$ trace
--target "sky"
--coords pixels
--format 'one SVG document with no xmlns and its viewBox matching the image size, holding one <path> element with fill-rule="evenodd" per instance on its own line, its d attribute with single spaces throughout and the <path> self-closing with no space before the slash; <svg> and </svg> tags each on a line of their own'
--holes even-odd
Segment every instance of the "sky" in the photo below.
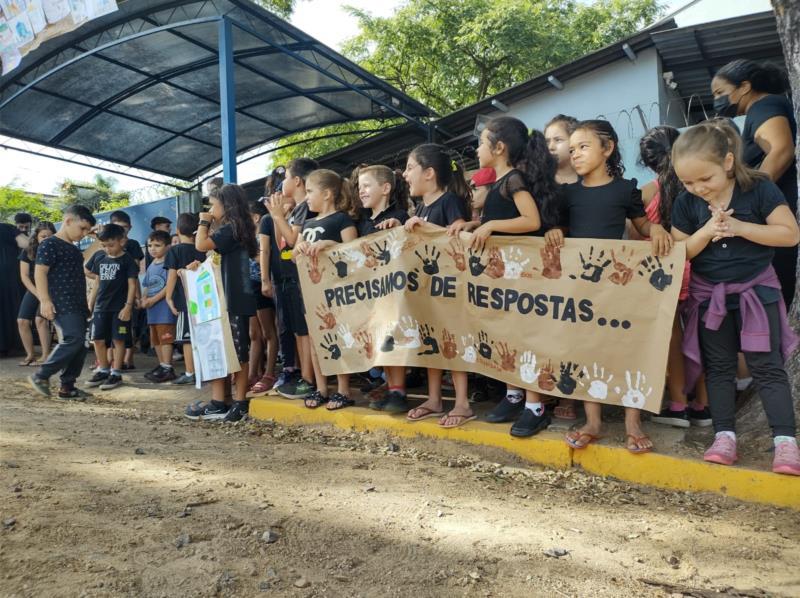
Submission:
<svg viewBox="0 0 800 598">
<path fill-rule="evenodd" d="M 366 10 L 376 16 L 390 16 L 400 0 L 348 0 L 341 2 L 326 0 L 298 0 L 291 22 L 297 27 L 327 45 L 338 50 L 344 41 L 358 33 L 357 21 L 346 13 L 342 6 L 349 5 Z M 67 178 L 79 180 L 91 180 L 99 171 L 93 168 L 71 164 L 56 160 L 0 148 L 0 185 L 13 185 L 37 193 L 53 193 L 60 182 Z M 686 11 L 686 16 L 677 22 L 679 26 L 720 18 L 720 15 L 729 16 L 769 9 L 769 0 L 703 0 L 699 5 Z M 238 170 L 238 181 L 248 181 L 264 176 L 270 161 L 267 155 L 239 165 Z M 140 191 L 144 188 L 153 187 L 151 183 L 122 175 L 111 174 L 117 181 L 119 190 Z M 667 13 L 688 4 L 691 0 L 668 0 Z"/>
</svg>

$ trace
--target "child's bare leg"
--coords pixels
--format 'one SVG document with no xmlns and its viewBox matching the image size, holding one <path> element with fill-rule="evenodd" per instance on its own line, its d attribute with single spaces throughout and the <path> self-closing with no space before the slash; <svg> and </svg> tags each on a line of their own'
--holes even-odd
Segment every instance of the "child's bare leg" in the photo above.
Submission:
<svg viewBox="0 0 800 598">
<path fill-rule="evenodd" d="M 226 383 L 227 377 L 225 378 L 221 378 L 215 379 L 210 381 L 212 400 L 216 401 L 220 403 L 224 403 L 228 402 L 226 395 Z"/>
<path fill-rule="evenodd" d="M 35 354 L 34 341 L 31 326 L 31 321 L 26 319 L 18 319 L 17 321 L 19 334 L 24 348 L 26 352 L 26 361 L 35 359 Z"/>
<path fill-rule="evenodd" d="M 112 368 L 115 370 L 120 371 L 123 363 L 125 350 L 125 344 L 124 340 L 113 340 L 113 357 Z"/>
<path fill-rule="evenodd" d="M 191 343 L 183 343 L 182 347 L 182 351 L 184 358 L 184 363 L 187 374 L 194 374 L 194 367 L 192 347 Z"/>
<path fill-rule="evenodd" d="M 312 359 L 312 355 L 316 355 L 316 352 L 312 351 L 310 336 L 306 335 L 302 336 L 297 336 L 298 346 L 298 355 L 300 359 L 301 377 L 307 381 L 311 381 L 315 380 L 315 371 Z"/>
<path fill-rule="evenodd" d="M 588 401 L 584 401 L 584 408 L 587 419 L 586 423 L 578 429 L 568 432 L 567 437 L 571 444 L 577 448 L 582 448 L 591 442 L 597 437 L 599 437 L 602 429 L 602 407 L 600 404 Z"/>
<path fill-rule="evenodd" d="M 124 363 L 128 365 L 129 366 L 133 366 L 133 348 L 126 348 L 125 353 L 124 359 Z"/>
<path fill-rule="evenodd" d="M 646 435 L 643 430 L 641 424 L 641 410 L 633 408 L 625 408 L 625 425 L 627 437 L 626 442 L 626 446 L 631 450 L 641 450 L 653 448 L 653 443 Z"/>
<path fill-rule="evenodd" d="M 248 362 L 243 362 L 239 371 L 235 373 L 236 396 L 235 401 L 247 401 L 246 396 L 248 389 Z"/>
<path fill-rule="evenodd" d="M 257 315 L 261 330 L 263 341 L 266 345 L 266 361 L 263 375 L 274 376 L 278 350 L 278 337 L 275 325 L 275 312 L 271 309 L 263 309 L 258 311 Z"/>
<path fill-rule="evenodd" d="M 349 398 L 351 392 L 350 381 L 350 374 L 337 374 L 337 392 Z"/>
<path fill-rule="evenodd" d="M 261 363 L 263 354 L 263 346 L 260 326 L 257 317 L 253 316 L 249 320 L 250 349 L 249 356 L 249 380 L 254 380 L 260 377 L 259 372 L 259 367 Z"/>
<path fill-rule="evenodd" d="M 465 415 L 469 416 L 473 414 L 472 410 L 469 403 L 468 386 L 468 377 L 467 372 L 455 371 L 451 371 L 455 392 L 455 404 L 454 409 L 450 412 L 460 415 Z"/>
<path fill-rule="evenodd" d="M 109 360 L 108 356 L 109 352 L 106 344 L 104 340 L 95 340 L 94 343 L 95 354 L 97 358 L 98 364 L 100 369 L 105 370 L 109 370 Z"/>
<path fill-rule="evenodd" d="M 683 335 L 677 313 L 673 323 L 672 335 L 670 341 L 667 367 L 668 371 L 667 384 L 669 392 L 670 401 L 683 404 L 685 409 L 687 398 L 683 391 L 685 376 L 685 366 L 682 348 Z"/>
<path fill-rule="evenodd" d="M 695 390 L 695 402 L 698 407 L 708 407 L 708 395 L 707 391 L 705 375 L 703 374 L 699 379 L 696 385 Z"/>
<path fill-rule="evenodd" d="M 173 355 L 172 344 L 164 344 L 160 345 L 156 348 L 156 352 L 160 359 L 162 364 L 172 366 Z"/>
<path fill-rule="evenodd" d="M 36 325 L 40 341 L 42 352 L 42 361 L 46 360 L 50 353 L 52 340 L 49 321 L 37 315 L 36 320 Z"/>
</svg>

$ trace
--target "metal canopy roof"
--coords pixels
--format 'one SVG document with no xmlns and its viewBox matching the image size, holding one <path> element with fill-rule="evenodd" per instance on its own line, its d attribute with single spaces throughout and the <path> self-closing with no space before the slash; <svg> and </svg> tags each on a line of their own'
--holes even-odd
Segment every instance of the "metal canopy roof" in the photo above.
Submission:
<svg viewBox="0 0 800 598">
<path fill-rule="evenodd" d="M 49 41 L 24 58 L 20 66 L 0 80 L 0 134 L 186 180 L 192 180 L 221 162 L 226 139 L 236 139 L 228 154 L 239 153 L 290 134 L 327 125 L 369 119 L 404 118 L 420 127 L 427 127 L 420 119 L 434 115 L 428 108 L 374 76 L 281 19 L 246 0 L 134 0 L 120 3 L 120 10 Z M 235 127 L 232 111 L 226 111 L 226 101 L 235 107 Z"/>
</svg>

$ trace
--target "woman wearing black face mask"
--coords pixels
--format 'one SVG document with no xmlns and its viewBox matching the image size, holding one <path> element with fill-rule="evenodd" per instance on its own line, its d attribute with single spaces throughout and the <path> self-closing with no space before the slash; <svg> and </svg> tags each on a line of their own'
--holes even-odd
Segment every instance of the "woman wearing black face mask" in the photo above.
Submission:
<svg viewBox="0 0 800 598">
<path fill-rule="evenodd" d="M 792 103 L 785 94 L 788 87 L 788 80 L 785 72 L 775 65 L 758 63 L 740 58 L 727 64 L 718 70 L 711 83 L 715 109 L 720 116 L 733 117 L 745 114 L 743 136 L 743 159 L 747 166 L 763 171 L 782 191 L 792 211 L 796 216 L 798 193 L 795 154 L 796 123 Z M 776 249 L 773 264 L 780 280 L 785 301 L 788 307 L 794 295 L 796 279 L 797 247 Z"/>
</svg>

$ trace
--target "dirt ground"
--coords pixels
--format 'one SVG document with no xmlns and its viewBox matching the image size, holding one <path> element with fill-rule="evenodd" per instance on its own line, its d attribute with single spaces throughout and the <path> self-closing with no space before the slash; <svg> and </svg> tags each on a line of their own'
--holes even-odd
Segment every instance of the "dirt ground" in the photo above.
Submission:
<svg viewBox="0 0 800 598">
<path fill-rule="evenodd" d="M 479 447 L 314 428 L 297 428 L 250 421 L 226 425 L 190 422 L 180 416 L 184 404 L 200 393 L 143 383 L 140 373 L 131 377 L 132 384 L 79 405 L 34 397 L 21 379 L 28 371 L 7 359 L 0 362 L 0 590 L 1 596 L 361 596 L 365 597 L 492 596 L 673 596 L 729 588 L 727 595 L 800 596 L 800 513 L 710 496 L 660 491 L 577 473 L 541 470 Z"/>
</svg>

